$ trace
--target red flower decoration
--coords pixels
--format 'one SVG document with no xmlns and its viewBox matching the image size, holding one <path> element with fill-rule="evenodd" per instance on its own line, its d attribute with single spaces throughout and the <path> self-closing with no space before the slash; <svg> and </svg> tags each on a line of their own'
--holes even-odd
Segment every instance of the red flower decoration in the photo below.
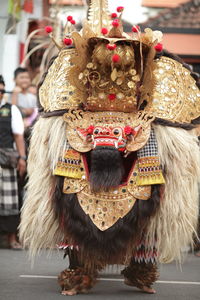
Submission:
<svg viewBox="0 0 200 300">
<path fill-rule="evenodd" d="M 108 33 L 108 29 L 106 28 L 102 28 L 101 31 L 102 34 L 105 35 Z"/>
<path fill-rule="evenodd" d="M 75 25 L 76 23 L 76 21 L 72 19 L 70 22 L 71 24 Z"/>
<path fill-rule="evenodd" d="M 129 126 L 125 126 L 124 131 L 126 135 L 129 135 L 133 133 L 133 129 Z"/>
<path fill-rule="evenodd" d="M 112 57 L 112 61 L 115 63 L 119 62 L 120 60 L 120 56 L 118 54 L 114 54 Z"/>
<path fill-rule="evenodd" d="M 87 129 L 87 133 L 91 135 L 92 133 L 93 135 L 94 128 L 93 124 L 92 126 L 91 124 Z"/>
<path fill-rule="evenodd" d="M 163 49 L 163 45 L 160 43 L 158 43 L 158 44 L 154 46 L 154 47 L 157 52 L 161 52 Z"/>
<path fill-rule="evenodd" d="M 112 19 L 115 19 L 117 17 L 117 13 L 112 13 L 111 16 Z"/>
<path fill-rule="evenodd" d="M 67 21 L 72 21 L 73 19 L 73 17 L 72 16 L 68 16 L 67 19 Z"/>
<path fill-rule="evenodd" d="M 68 46 L 71 45 L 72 45 L 73 42 L 72 39 L 68 38 L 64 38 L 63 41 L 64 44 Z"/>
<path fill-rule="evenodd" d="M 132 27 L 132 32 L 139 32 L 140 31 L 140 27 L 137 25 L 136 25 Z"/>
<path fill-rule="evenodd" d="M 46 25 L 45 30 L 47 33 L 51 33 L 53 30 L 52 26 L 47 26 Z"/>
<path fill-rule="evenodd" d="M 117 45 L 116 47 L 116 44 L 107 44 L 106 47 L 108 50 L 112 50 L 116 49 Z"/>
<path fill-rule="evenodd" d="M 117 6 L 117 12 L 123 12 L 124 8 L 123 6 L 119 6 L 118 8 Z"/>
<path fill-rule="evenodd" d="M 121 24 L 119 24 L 119 20 L 117 19 L 116 19 L 112 22 L 113 27 L 117 27 Z"/>
<path fill-rule="evenodd" d="M 109 94 L 108 97 L 109 101 L 110 99 L 111 101 L 116 99 L 116 94 Z"/>
</svg>

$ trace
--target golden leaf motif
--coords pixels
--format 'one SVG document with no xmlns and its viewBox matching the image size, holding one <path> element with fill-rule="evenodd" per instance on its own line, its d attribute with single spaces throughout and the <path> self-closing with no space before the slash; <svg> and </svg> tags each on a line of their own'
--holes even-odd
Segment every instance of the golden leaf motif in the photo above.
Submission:
<svg viewBox="0 0 200 300">
<path fill-rule="evenodd" d="M 100 192 L 95 194 L 91 192 L 90 188 L 89 183 L 85 175 L 83 179 L 65 178 L 63 192 L 67 194 L 72 193 L 77 193 L 78 200 L 80 205 L 86 214 L 90 217 L 92 222 L 102 231 L 103 231 L 109 228 L 114 224 L 121 218 L 128 214 L 128 213 L 132 208 L 135 203 L 136 199 L 146 201 L 150 198 L 151 192 L 151 186 L 138 186 L 136 181 L 138 172 L 138 163 L 136 162 L 132 170 L 128 181 L 125 185 L 116 187 L 117 188 L 108 192 Z"/>
<path fill-rule="evenodd" d="M 145 109 L 146 112 L 151 113 L 156 117 L 172 121 L 173 122 L 190 123 L 194 119 L 200 116 L 200 93 L 195 80 L 190 74 L 190 71 L 187 69 L 180 63 L 170 58 L 163 56 L 155 61 L 156 66 L 153 71 L 153 75 L 155 79 L 155 86 L 151 91 L 147 99 L 145 92 L 142 98 L 147 100 L 148 103 Z"/>
<path fill-rule="evenodd" d="M 117 75 L 118 73 L 116 68 L 114 68 L 111 74 L 111 77 L 112 81 L 115 81 L 117 77 Z"/>
</svg>

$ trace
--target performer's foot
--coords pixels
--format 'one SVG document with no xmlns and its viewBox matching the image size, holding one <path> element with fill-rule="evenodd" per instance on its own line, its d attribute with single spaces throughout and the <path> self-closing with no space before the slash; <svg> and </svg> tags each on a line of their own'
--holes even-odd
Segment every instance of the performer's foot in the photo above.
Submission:
<svg viewBox="0 0 200 300">
<path fill-rule="evenodd" d="M 9 248 L 13 250 L 22 250 L 22 248 L 21 244 L 17 241 L 17 237 L 15 233 L 11 233 L 9 234 L 8 235 L 8 240 Z"/>
<path fill-rule="evenodd" d="M 63 295 L 72 296 L 77 294 L 77 291 L 74 289 L 70 289 L 72 290 L 64 290 L 60 293 Z"/>
<path fill-rule="evenodd" d="M 195 256 L 200 257 L 200 251 L 197 251 L 195 254 Z"/>
<path fill-rule="evenodd" d="M 155 292 L 157 291 L 152 288 L 147 286 L 144 286 L 140 288 L 138 287 L 136 288 L 138 288 L 142 291 L 146 293 L 153 294 L 157 293 Z M 131 286 L 135 286 L 136 285 L 132 284 L 130 280 L 126 278 L 125 279 L 124 283 L 127 285 Z"/>
<path fill-rule="evenodd" d="M 144 286 L 140 289 L 143 291 L 143 292 L 151 294 L 155 294 L 156 292 L 156 290 L 150 287 Z"/>
<path fill-rule="evenodd" d="M 64 295 L 72 296 L 78 294 L 83 294 L 88 293 L 89 290 L 93 287 L 96 282 L 96 279 L 97 273 L 87 274 L 87 271 L 80 267 L 78 267 L 74 269 L 66 269 L 59 274 L 58 278 L 58 282 L 60 285 L 62 290 L 61 294 Z"/>
<path fill-rule="evenodd" d="M 11 248 L 9 249 L 16 250 L 22 250 L 22 248 L 21 244 L 16 241 L 11 243 L 10 243 L 9 247 Z"/>
</svg>

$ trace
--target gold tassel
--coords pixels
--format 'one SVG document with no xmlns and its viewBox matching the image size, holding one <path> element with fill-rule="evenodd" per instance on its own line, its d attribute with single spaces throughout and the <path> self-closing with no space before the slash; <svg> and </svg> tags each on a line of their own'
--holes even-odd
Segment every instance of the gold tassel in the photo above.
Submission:
<svg viewBox="0 0 200 300">
<path fill-rule="evenodd" d="M 156 157 L 143 157 L 138 159 L 138 174 L 137 178 L 136 183 L 138 186 L 148 185 L 159 184 L 164 184 L 165 182 L 162 172 L 159 157 L 154 156 Z"/>
<path fill-rule="evenodd" d="M 83 164 L 80 153 L 72 149 L 70 149 L 66 151 L 63 157 L 60 157 L 55 169 L 54 170 L 53 175 L 57 175 L 66 177 L 80 179 L 84 174 L 84 169 Z"/>
</svg>

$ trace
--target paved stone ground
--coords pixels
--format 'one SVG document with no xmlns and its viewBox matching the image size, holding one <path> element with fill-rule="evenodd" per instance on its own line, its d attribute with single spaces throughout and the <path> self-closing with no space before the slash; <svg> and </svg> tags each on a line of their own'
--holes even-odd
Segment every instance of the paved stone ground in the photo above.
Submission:
<svg viewBox="0 0 200 300">
<path fill-rule="evenodd" d="M 0 249 L 0 300 L 50 300 L 63 299 L 67 296 L 62 296 L 57 282 L 56 277 L 60 271 L 67 267 L 67 261 L 62 259 L 63 253 L 55 250 L 50 257 L 45 250 L 40 256 L 35 259 L 34 266 L 31 267 L 27 251 L 20 251 L 5 249 Z M 164 299 L 171 300 L 195 300 L 200 299 L 200 259 L 191 254 L 189 254 L 181 269 L 174 263 L 160 266 L 161 275 L 159 281 L 154 285 L 157 291 L 157 295 L 150 295 L 142 293 L 138 290 L 124 285 L 122 277 L 119 274 L 119 270 L 115 267 L 104 270 L 100 275 L 100 279 L 96 286 L 86 295 L 72 296 L 75 298 L 83 300 L 90 299 L 100 300 L 125 299 L 147 299 L 160 300 Z M 68 296 L 70 300 L 72 297 Z"/>
</svg>

